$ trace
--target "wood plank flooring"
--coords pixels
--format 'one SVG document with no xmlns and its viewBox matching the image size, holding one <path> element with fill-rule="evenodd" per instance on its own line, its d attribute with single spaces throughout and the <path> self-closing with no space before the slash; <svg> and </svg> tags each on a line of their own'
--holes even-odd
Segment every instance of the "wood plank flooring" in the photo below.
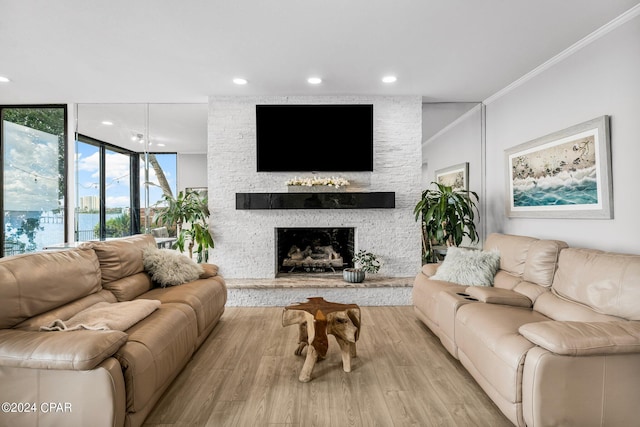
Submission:
<svg viewBox="0 0 640 427">
<path fill-rule="evenodd" d="M 443 348 L 438 339 L 415 316 L 411 306 L 391 307 L 362 307 L 362 330 L 357 346 L 358 357 L 352 360 L 352 373 L 342 372 L 339 345 L 330 336 L 328 357 L 315 365 L 312 382 L 300 384 L 298 377 L 304 358 L 293 355 L 297 344 L 297 326 L 281 327 L 281 307 L 250 308 L 228 307 L 216 328 L 163 396 L 145 422 L 145 427 L 178 426 L 232 426 L 236 427 L 269 426 L 315 427 L 484 426 L 512 426 L 460 364 Z"/>
</svg>

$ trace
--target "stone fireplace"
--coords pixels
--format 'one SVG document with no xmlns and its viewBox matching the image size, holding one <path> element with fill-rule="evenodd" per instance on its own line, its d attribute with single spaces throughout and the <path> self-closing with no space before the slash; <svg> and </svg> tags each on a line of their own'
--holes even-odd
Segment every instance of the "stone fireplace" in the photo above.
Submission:
<svg viewBox="0 0 640 427">
<path fill-rule="evenodd" d="M 420 196 L 422 161 L 421 138 L 422 101 L 420 96 L 216 96 L 209 99 L 208 144 L 208 178 L 211 231 L 216 243 L 209 261 L 220 266 L 220 274 L 231 282 L 236 279 L 243 283 L 250 283 L 250 279 L 287 279 L 279 277 L 291 269 L 280 270 L 285 256 L 295 245 L 301 251 L 295 257 L 305 259 L 323 254 L 303 253 L 308 245 L 307 240 L 297 243 L 283 243 L 284 249 L 278 249 L 276 228 L 290 231 L 278 239 L 288 239 L 302 229 L 338 230 L 338 235 L 351 228 L 353 242 L 335 244 L 341 248 L 333 250 L 343 259 L 329 258 L 335 264 L 350 265 L 354 252 L 362 249 L 374 253 L 383 264 L 378 276 L 388 278 L 414 276 L 420 267 L 421 238 L 419 223 L 415 221 L 413 209 Z M 256 172 L 256 104 L 350 104 L 365 103 L 374 105 L 374 163 L 372 172 L 338 172 L 333 173 L 293 172 Z M 315 177 L 339 175 L 350 182 L 344 193 L 336 193 L 335 198 L 340 198 L 340 206 L 313 206 L 280 204 L 276 202 L 288 193 L 286 182 L 294 177 Z M 382 192 L 393 192 L 394 206 L 363 205 L 360 194 L 370 198 Z M 332 266 L 337 271 L 319 274 L 325 280 L 338 276 L 340 267 Z M 288 274 L 298 281 L 304 275 L 296 275 L 301 265 Z M 259 201 L 264 205 L 248 208 L 245 202 Z M 327 237 L 320 232 L 321 242 Z M 352 199 L 359 203 L 350 205 Z"/>
<path fill-rule="evenodd" d="M 277 227 L 275 231 L 276 239 L 276 275 L 281 276 L 285 274 L 306 273 L 324 273 L 340 271 L 348 267 L 353 267 L 354 244 L 355 229 L 351 227 L 318 228 L 314 227 L 289 227 L 285 228 Z"/>
</svg>

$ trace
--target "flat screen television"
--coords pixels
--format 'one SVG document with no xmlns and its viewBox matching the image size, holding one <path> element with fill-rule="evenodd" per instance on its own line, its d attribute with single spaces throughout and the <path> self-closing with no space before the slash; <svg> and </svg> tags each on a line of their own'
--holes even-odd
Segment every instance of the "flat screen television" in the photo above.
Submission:
<svg viewBox="0 0 640 427">
<path fill-rule="evenodd" d="M 310 105 L 304 104 L 256 105 L 257 165 L 257 172 L 303 172 L 307 171 L 330 172 L 373 171 L 373 105 L 367 104 Z"/>
</svg>

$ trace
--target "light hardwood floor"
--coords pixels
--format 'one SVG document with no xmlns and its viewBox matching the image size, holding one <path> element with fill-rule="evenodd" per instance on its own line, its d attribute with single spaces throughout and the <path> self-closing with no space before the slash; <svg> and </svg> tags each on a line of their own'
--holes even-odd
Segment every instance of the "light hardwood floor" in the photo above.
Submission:
<svg viewBox="0 0 640 427">
<path fill-rule="evenodd" d="M 389 426 L 512 426 L 461 365 L 442 346 L 439 341 L 415 316 L 411 306 L 396 307 L 362 307 L 362 331 L 357 345 L 358 357 L 352 360 L 352 373 L 342 372 L 339 345 L 331 337 L 327 358 L 315 365 L 312 382 L 300 383 L 297 378 L 304 359 L 293 354 L 297 344 L 297 326 L 281 327 L 281 308 L 228 308 L 213 332 L 163 396 L 145 422 L 146 427 L 171 426 L 289 426 L 310 427 Z"/>
</svg>

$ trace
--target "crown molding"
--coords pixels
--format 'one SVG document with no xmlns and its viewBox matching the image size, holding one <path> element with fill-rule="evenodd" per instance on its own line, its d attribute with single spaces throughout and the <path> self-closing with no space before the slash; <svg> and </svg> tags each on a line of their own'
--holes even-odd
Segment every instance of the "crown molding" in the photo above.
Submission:
<svg viewBox="0 0 640 427">
<path fill-rule="evenodd" d="M 563 51 L 542 64 L 518 79 L 504 88 L 500 90 L 483 101 L 486 106 L 492 103 L 538 75 L 574 54 L 615 29 L 640 15 L 640 3 L 627 11 L 572 45 Z"/>
<path fill-rule="evenodd" d="M 482 103 L 479 103 L 466 112 L 449 124 L 432 136 L 427 140 L 422 143 L 423 147 L 441 136 L 446 133 L 453 128 L 463 121 L 464 121 L 470 116 L 482 108 Z"/>
</svg>

